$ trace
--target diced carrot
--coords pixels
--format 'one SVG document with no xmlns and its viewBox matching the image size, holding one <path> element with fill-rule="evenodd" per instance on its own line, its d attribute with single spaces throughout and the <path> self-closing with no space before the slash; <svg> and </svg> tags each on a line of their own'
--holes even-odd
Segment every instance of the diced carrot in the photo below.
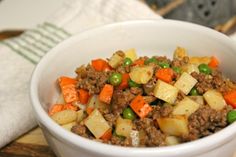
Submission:
<svg viewBox="0 0 236 157">
<path fill-rule="evenodd" d="M 139 95 L 135 97 L 132 101 L 130 105 L 130 106 L 139 117 L 142 118 L 146 117 L 147 114 L 151 111 L 152 111 L 152 107 L 147 103 L 145 102 L 144 98 L 140 95 Z"/>
<path fill-rule="evenodd" d="M 127 88 L 128 86 L 128 81 L 130 77 L 128 73 L 124 73 L 123 75 L 122 73 L 122 81 L 118 87 L 118 89 L 122 89 L 120 90 Z"/>
<path fill-rule="evenodd" d="M 67 110 L 72 110 L 77 111 L 78 109 L 79 108 L 75 106 L 69 103 L 70 104 L 65 104 L 64 107 L 65 110 L 69 109 Z"/>
<path fill-rule="evenodd" d="M 107 130 L 100 138 L 105 141 L 107 141 L 111 139 L 112 135 L 112 129 L 111 128 Z"/>
<path fill-rule="evenodd" d="M 105 103 L 110 104 L 112 98 L 114 87 L 113 86 L 109 84 L 105 84 L 99 95 L 99 100 Z"/>
<path fill-rule="evenodd" d="M 56 104 L 52 106 L 49 110 L 48 114 L 51 116 L 56 113 L 61 111 L 64 110 L 64 104 Z"/>
<path fill-rule="evenodd" d="M 103 71 L 111 71 L 112 69 L 112 68 L 106 61 L 106 63 L 103 68 Z"/>
<path fill-rule="evenodd" d="M 86 110 L 87 114 L 89 115 L 93 112 L 94 108 L 92 107 L 87 107 Z"/>
<path fill-rule="evenodd" d="M 219 60 L 214 56 L 212 56 L 210 62 L 209 61 L 208 66 L 212 67 L 213 68 L 217 68 L 219 65 Z"/>
<path fill-rule="evenodd" d="M 87 104 L 90 96 L 89 97 L 89 92 L 83 89 L 79 89 L 78 91 L 79 99 L 80 103 L 85 104 Z"/>
<path fill-rule="evenodd" d="M 232 90 L 234 91 L 231 91 L 225 94 L 224 97 L 225 100 L 227 104 L 231 105 L 233 108 L 236 108 L 236 90 Z"/>
<path fill-rule="evenodd" d="M 107 62 L 108 61 L 106 61 L 102 59 L 94 59 L 96 60 L 92 60 L 91 63 L 92 67 L 97 71 L 111 70 L 111 68 Z"/>
<path fill-rule="evenodd" d="M 70 103 L 74 101 L 78 101 L 78 94 L 76 90 L 76 83 L 77 81 L 75 79 L 63 76 L 58 79 L 59 83 L 64 99 L 66 103 Z"/>
<path fill-rule="evenodd" d="M 174 76 L 174 73 L 172 69 L 170 68 L 165 68 L 157 70 L 156 75 L 155 73 L 156 78 L 166 82 L 169 83 L 171 82 Z"/>
<path fill-rule="evenodd" d="M 136 66 L 137 65 L 144 65 L 145 60 L 142 58 L 135 60 L 132 65 Z"/>
</svg>

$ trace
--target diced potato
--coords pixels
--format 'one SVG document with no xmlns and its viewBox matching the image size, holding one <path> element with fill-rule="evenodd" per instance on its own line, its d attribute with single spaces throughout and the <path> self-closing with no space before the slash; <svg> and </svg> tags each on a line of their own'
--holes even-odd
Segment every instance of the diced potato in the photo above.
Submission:
<svg viewBox="0 0 236 157">
<path fill-rule="evenodd" d="M 139 138 L 140 134 L 139 136 L 139 131 L 135 130 L 132 130 L 130 134 L 131 139 L 132 143 L 132 146 L 136 147 L 139 146 L 140 140 Z"/>
<path fill-rule="evenodd" d="M 199 73 L 199 70 L 197 65 L 195 64 L 187 64 L 187 65 L 182 67 L 183 71 L 188 72 L 186 73 L 191 74 L 192 72 L 196 72 Z"/>
<path fill-rule="evenodd" d="M 130 134 L 132 130 L 132 120 L 126 119 L 124 119 L 120 117 L 119 116 L 116 122 L 116 130 L 115 130 L 117 135 L 128 137 L 130 137 Z"/>
<path fill-rule="evenodd" d="M 204 100 L 203 96 L 188 96 L 189 98 L 196 102 L 200 105 L 204 105 Z"/>
<path fill-rule="evenodd" d="M 71 129 L 76 123 L 77 122 L 73 122 L 66 124 L 62 125 L 63 128 L 69 131 L 71 131 Z"/>
<path fill-rule="evenodd" d="M 62 94 L 60 94 L 56 102 L 56 104 L 65 104 L 65 102 L 64 98 Z"/>
<path fill-rule="evenodd" d="M 80 122 L 84 119 L 85 115 L 84 110 L 80 110 L 78 111 L 77 112 L 77 120 L 75 120 L 79 123 Z"/>
<path fill-rule="evenodd" d="M 125 57 L 129 58 L 133 61 L 137 59 L 137 56 L 136 51 L 133 47 L 132 49 L 127 50 L 123 53 L 125 53 Z"/>
<path fill-rule="evenodd" d="M 200 64 L 205 63 L 203 64 L 207 64 L 211 61 L 211 57 L 190 57 L 189 59 L 189 63 L 194 64 L 198 66 Z"/>
<path fill-rule="evenodd" d="M 73 110 L 65 110 L 58 112 L 54 114 L 53 114 L 51 118 L 57 123 L 61 125 L 69 123 L 75 121 L 77 118 L 77 112 Z"/>
<path fill-rule="evenodd" d="M 174 136 L 167 136 L 165 139 L 166 144 L 170 146 L 173 145 L 179 144 L 180 143 L 180 139 L 178 137 Z"/>
<path fill-rule="evenodd" d="M 174 108 L 173 111 L 173 115 L 184 115 L 189 116 L 197 110 L 200 106 L 200 105 L 191 99 L 187 97 L 186 97 L 178 103 Z"/>
<path fill-rule="evenodd" d="M 187 95 L 190 91 L 195 85 L 197 82 L 197 80 L 189 74 L 185 72 L 183 72 L 180 77 L 176 82 L 174 85 L 174 86 L 180 90 L 185 94 Z"/>
<path fill-rule="evenodd" d="M 104 118 L 101 113 L 100 113 L 98 109 L 94 109 L 93 111 L 87 118 L 84 122 L 85 126 L 89 129 L 94 136 L 98 139 L 109 129 L 110 129 L 110 127 L 108 123 Z"/>
<path fill-rule="evenodd" d="M 158 80 L 155 86 L 154 91 L 154 96 L 162 100 L 171 104 L 173 104 L 175 101 L 177 97 L 178 93 L 179 90 L 175 87 L 163 81 L 159 80 Z"/>
<path fill-rule="evenodd" d="M 175 59 L 181 59 L 186 56 L 188 56 L 188 55 L 185 49 L 181 47 L 177 47 L 174 53 L 173 59 L 174 58 Z"/>
<path fill-rule="evenodd" d="M 123 60 L 123 58 L 119 55 L 116 53 L 114 53 L 112 57 L 110 59 L 108 63 L 112 68 L 115 68 L 119 66 Z"/>
<path fill-rule="evenodd" d="M 219 110 L 223 109 L 227 104 L 226 103 L 221 93 L 215 90 L 208 90 L 207 92 L 203 94 L 203 96 L 206 101 L 212 109 Z"/>
<path fill-rule="evenodd" d="M 178 136 L 184 135 L 188 134 L 189 130 L 188 132 L 188 121 L 186 117 L 184 116 L 177 116 L 173 118 L 161 118 L 157 119 L 158 124 L 162 132 L 163 132 L 169 135 Z"/>
<path fill-rule="evenodd" d="M 133 81 L 139 84 L 145 84 L 152 78 L 153 74 L 154 71 L 153 66 L 146 66 L 138 67 L 140 66 L 136 66 L 132 68 L 130 73 L 129 74 L 130 77 L 132 81 Z"/>
</svg>

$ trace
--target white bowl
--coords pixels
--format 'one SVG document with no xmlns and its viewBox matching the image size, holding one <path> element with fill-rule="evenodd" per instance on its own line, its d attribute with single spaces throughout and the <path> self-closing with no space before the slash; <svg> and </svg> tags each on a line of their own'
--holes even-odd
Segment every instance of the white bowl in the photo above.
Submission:
<svg viewBox="0 0 236 157">
<path fill-rule="evenodd" d="M 58 125 L 47 115 L 48 107 L 55 102 L 58 96 L 58 88 L 55 82 L 58 77 L 64 75 L 71 76 L 75 76 L 74 72 L 75 68 L 82 64 L 86 64 L 91 60 L 95 58 L 105 58 L 111 56 L 112 53 L 119 49 L 123 50 L 131 48 L 135 48 L 140 56 L 146 55 L 150 56 L 154 55 L 166 55 L 171 57 L 174 49 L 178 46 L 186 48 L 190 55 L 201 56 L 207 55 L 209 56 L 213 55 L 218 57 L 221 62 L 220 66 L 224 73 L 233 79 L 236 79 L 236 71 L 232 69 L 236 66 L 236 44 L 231 41 L 227 36 L 205 27 L 189 23 L 170 20 L 160 20 L 156 21 L 133 21 L 113 24 L 101 27 L 81 33 L 70 38 L 57 46 L 47 53 L 37 66 L 32 77 L 30 93 L 33 107 L 39 124 L 49 144 L 58 156 L 63 157 L 129 157 L 207 157 L 231 157 L 236 149 L 236 123 L 235 123 L 216 133 L 207 137 L 194 141 L 174 146 L 147 148 L 131 148 L 109 145 L 93 141 L 68 132 Z"/>
</svg>

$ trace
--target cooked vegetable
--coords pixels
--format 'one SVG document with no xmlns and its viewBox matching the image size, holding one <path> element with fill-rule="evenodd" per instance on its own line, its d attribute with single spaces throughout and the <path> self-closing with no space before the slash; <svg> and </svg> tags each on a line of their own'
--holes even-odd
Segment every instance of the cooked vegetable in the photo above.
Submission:
<svg viewBox="0 0 236 157">
<path fill-rule="evenodd" d="M 72 123 L 68 123 L 61 126 L 68 131 L 71 131 L 71 128 L 77 123 L 75 122 L 70 122 Z"/>
<path fill-rule="evenodd" d="M 199 70 L 197 65 L 195 64 L 188 64 L 184 66 L 183 67 L 183 71 L 188 72 L 186 73 L 191 74 L 193 72 L 199 73 Z"/>
<path fill-rule="evenodd" d="M 91 63 L 92 67 L 97 71 L 104 71 L 108 70 L 109 71 L 111 69 L 107 62 L 108 61 L 106 61 L 102 59 L 94 59 L 96 60 L 92 60 Z"/>
<path fill-rule="evenodd" d="M 227 105 L 221 93 L 215 90 L 208 90 L 207 92 L 203 94 L 203 96 L 206 101 L 210 106 L 212 108 L 216 110 L 220 110 L 224 108 Z"/>
<path fill-rule="evenodd" d="M 162 131 L 168 135 L 178 136 L 187 135 L 188 133 L 188 121 L 186 117 L 184 116 L 175 116 L 177 117 L 169 118 L 170 117 L 166 118 L 161 118 L 157 119 L 158 124 L 161 130 Z"/>
<path fill-rule="evenodd" d="M 167 83 L 160 80 L 158 80 L 155 86 L 154 91 L 154 96 L 162 100 L 171 104 L 173 104 L 175 101 L 177 97 L 178 93 L 178 89 L 175 87 Z"/>
<path fill-rule="evenodd" d="M 234 90 L 227 92 L 224 96 L 224 98 L 227 103 L 228 104 L 232 106 L 234 108 L 236 108 L 236 90 Z"/>
<path fill-rule="evenodd" d="M 159 64 L 158 63 L 158 62 L 156 58 L 155 57 L 151 57 L 153 58 L 150 58 L 144 61 L 144 64 L 147 65 L 151 63 Z"/>
<path fill-rule="evenodd" d="M 136 146 L 135 147 L 139 146 L 140 140 L 139 135 L 139 131 L 135 130 L 132 130 L 130 134 L 131 139 L 132 143 L 132 146 Z"/>
<path fill-rule="evenodd" d="M 174 53 L 173 58 L 176 59 L 181 59 L 187 56 L 188 56 L 186 50 L 185 49 L 181 47 L 177 47 Z"/>
<path fill-rule="evenodd" d="M 134 66 L 139 66 L 144 65 L 145 60 L 142 58 L 135 60 L 133 63 Z"/>
<path fill-rule="evenodd" d="M 130 106 L 139 117 L 142 118 L 146 117 L 147 114 L 151 111 L 152 111 L 152 107 L 147 103 L 145 101 L 143 97 L 144 96 L 139 95 L 135 97 L 132 101 L 130 105 Z"/>
<path fill-rule="evenodd" d="M 113 73 L 109 78 L 110 85 L 111 84 L 114 86 L 118 86 L 122 81 L 122 75 L 119 73 Z"/>
<path fill-rule="evenodd" d="M 76 122 L 78 123 L 80 122 L 84 119 L 85 115 L 85 114 L 83 110 L 79 110 L 78 112 L 77 110 L 77 117 Z"/>
<path fill-rule="evenodd" d="M 111 139 L 112 135 L 112 129 L 111 128 L 107 130 L 101 137 L 101 139 L 105 141 L 109 141 Z"/>
<path fill-rule="evenodd" d="M 190 91 L 195 85 L 197 82 L 198 81 L 189 74 L 185 72 L 183 72 L 180 77 L 175 83 L 174 86 L 183 92 L 183 93 L 187 95 Z"/>
<path fill-rule="evenodd" d="M 196 88 L 194 86 L 190 91 L 190 93 L 188 93 L 192 96 L 196 96 L 199 95 L 199 94 Z"/>
<path fill-rule="evenodd" d="M 76 111 L 72 110 L 65 110 L 58 112 L 52 115 L 51 118 L 57 123 L 61 125 L 62 125 L 75 121 L 77 119 L 77 115 Z"/>
<path fill-rule="evenodd" d="M 176 73 L 180 74 L 181 72 L 181 68 L 179 67 L 172 67 L 172 68 Z"/>
<path fill-rule="evenodd" d="M 59 83 L 64 99 L 66 103 L 70 103 L 74 101 L 78 101 L 78 94 L 76 90 L 76 85 L 77 81 L 75 79 L 63 76 L 58 79 Z"/>
<path fill-rule="evenodd" d="M 97 139 L 103 136 L 110 128 L 110 127 L 107 122 L 99 111 L 100 110 L 95 109 L 94 110 L 87 118 L 84 122 L 85 125 Z"/>
<path fill-rule="evenodd" d="M 204 105 L 204 100 L 203 96 L 188 96 L 189 98 L 201 105 Z"/>
<path fill-rule="evenodd" d="M 123 62 L 123 66 L 127 66 L 132 65 L 133 62 L 132 61 L 130 58 L 125 58 Z"/>
<path fill-rule="evenodd" d="M 200 106 L 198 103 L 187 97 L 184 98 L 184 99 L 179 102 L 175 107 L 174 105 L 173 114 L 174 115 L 184 115 L 189 116 L 197 110 Z"/>
<path fill-rule="evenodd" d="M 142 67 L 136 66 L 132 68 L 130 73 L 129 73 L 131 80 L 139 84 L 145 84 L 152 78 L 153 74 L 153 67 L 151 66 L 147 66 L 148 65 L 144 66 L 140 66 Z"/>
<path fill-rule="evenodd" d="M 65 104 L 66 103 L 62 94 L 60 94 L 56 102 L 56 104 Z"/>
<path fill-rule="evenodd" d="M 64 110 L 72 110 L 77 111 L 79 109 L 77 107 L 69 103 L 70 104 L 65 104 L 64 106 Z"/>
<path fill-rule="evenodd" d="M 227 120 L 230 124 L 234 122 L 235 120 L 236 122 L 236 111 L 235 110 L 231 110 L 233 111 L 228 112 L 227 116 Z"/>
<path fill-rule="evenodd" d="M 110 104 L 112 97 L 113 93 L 113 89 L 114 90 L 112 85 L 106 84 L 105 84 L 102 90 L 99 95 L 99 100 L 105 103 Z"/>
<path fill-rule="evenodd" d="M 163 69 L 158 69 L 155 75 L 157 79 L 159 79 L 165 82 L 170 83 L 174 77 L 174 74 L 172 69 L 170 68 L 165 68 Z"/>
<path fill-rule="evenodd" d="M 189 63 L 192 64 L 194 64 L 198 66 L 198 65 L 203 64 L 208 64 L 210 62 L 211 58 L 209 57 L 190 57 L 189 59 Z"/>
<path fill-rule="evenodd" d="M 128 119 L 133 120 L 137 117 L 136 116 L 132 109 L 128 107 L 124 109 L 122 114 L 124 119 Z"/>
<path fill-rule="evenodd" d="M 174 136 L 167 136 L 165 139 L 166 144 L 170 146 L 173 145 L 179 144 L 180 143 L 180 139 L 178 137 Z"/>
<path fill-rule="evenodd" d="M 129 78 L 128 83 L 129 87 L 141 87 L 141 84 L 138 84 L 130 79 Z"/>
<path fill-rule="evenodd" d="M 134 49 L 130 49 L 124 52 L 125 53 L 125 57 L 128 58 L 129 58 L 133 61 L 135 61 L 137 58 L 136 50 Z"/>
<path fill-rule="evenodd" d="M 119 86 L 117 87 L 120 89 L 124 89 L 128 87 L 129 86 L 128 82 L 130 79 L 129 74 L 128 73 L 124 73 L 123 75 L 122 73 L 122 80 Z"/>
<path fill-rule="evenodd" d="M 49 110 L 49 113 L 48 113 L 50 116 L 54 114 L 63 110 L 64 110 L 64 104 L 57 104 L 53 105 Z"/>
<path fill-rule="evenodd" d="M 123 58 L 124 57 L 122 57 L 116 53 L 113 54 L 113 55 L 108 62 L 108 63 L 112 68 L 116 68 L 117 67 L 121 64 L 122 64 Z"/>
<path fill-rule="evenodd" d="M 209 67 L 213 68 L 217 68 L 219 64 L 219 60 L 214 56 L 212 56 L 210 62 L 208 64 Z"/>
<path fill-rule="evenodd" d="M 119 117 L 116 122 L 116 126 L 115 130 L 116 134 L 121 136 L 130 137 L 130 134 L 132 130 L 132 121 L 128 119 L 124 119 L 120 117 Z"/>
<path fill-rule="evenodd" d="M 89 97 L 89 92 L 83 89 L 79 89 L 78 92 L 79 99 L 80 103 L 85 104 L 87 104 L 90 96 Z"/>
<path fill-rule="evenodd" d="M 170 65 L 168 63 L 164 62 L 159 62 L 158 65 L 162 68 L 170 68 Z"/>
<path fill-rule="evenodd" d="M 201 73 L 208 74 L 208 75 L 211 74 L 212 71 L 211 70 L 207 64 L 202 63 L 202 64 L 199 65 L 198 68 Z"/>
</svg>

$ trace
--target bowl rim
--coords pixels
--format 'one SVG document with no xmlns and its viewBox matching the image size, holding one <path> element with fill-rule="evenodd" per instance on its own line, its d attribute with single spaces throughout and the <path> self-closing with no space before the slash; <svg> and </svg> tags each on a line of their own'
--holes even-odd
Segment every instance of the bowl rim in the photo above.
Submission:
<svg viewBox="0 0 236 157">
<path fill-rule="evenodd" d="M 34 112 L 38 121 L 40 125 L 44 125 L 49 131 L 53 133 L 53 136 L 60 140 L 61 142 L 66 143 L 73 146 L 79 147 L 83 149 L 97 153 L 113 156 L 117 153 L 122 156 L 126 157 L 134 155 L 135 156 L 142 156 L 146 155 L 153 156 L 157 155 L 157 154 L 161 156 L 180 155 L 194 154 L 195 155 L 206 152 L 221 146 L 223 144 L 233 139 L 232 137 L 236 134 L 236 127 L 236 123 L 230 125 L 218 132 L 198 140 L 193 141 L 173 146 L 157 147 L 140 148 L 126 147 L 119 146 L 106 144 L 99 142 L 93 141 L 79 136 L 64 129 L 53 121 L 48 115 L 43 108 L 40 103 L 38 96 L 38 85 L 40 76 L 42 73 L 46 63 L 56 55 L 60 50 L 60 49 L 70 45 L 74 41 L 80 40 L 84 38 L 90 34 L 95 34 L 99 32 L 105 31 L 115 27 L 134 25 L 163 25 L 180 26 L 198 30 L 202 31 L 208 35 L 215 36 L 224 43 L 232 47 L 236 50 L 236 46 L 234 46 L 233 42 L 230 38 L 223 34 L 209 28 L 192 23 L 174 20 L 132 20 L 105 25 L 91 29 L 85 31 L 72 36 L 67 39 L 53 48 L 43 57 L 35 68 L 33 72 L 31 77 L 30 88 L 30 97 Z"/>
</svg>

